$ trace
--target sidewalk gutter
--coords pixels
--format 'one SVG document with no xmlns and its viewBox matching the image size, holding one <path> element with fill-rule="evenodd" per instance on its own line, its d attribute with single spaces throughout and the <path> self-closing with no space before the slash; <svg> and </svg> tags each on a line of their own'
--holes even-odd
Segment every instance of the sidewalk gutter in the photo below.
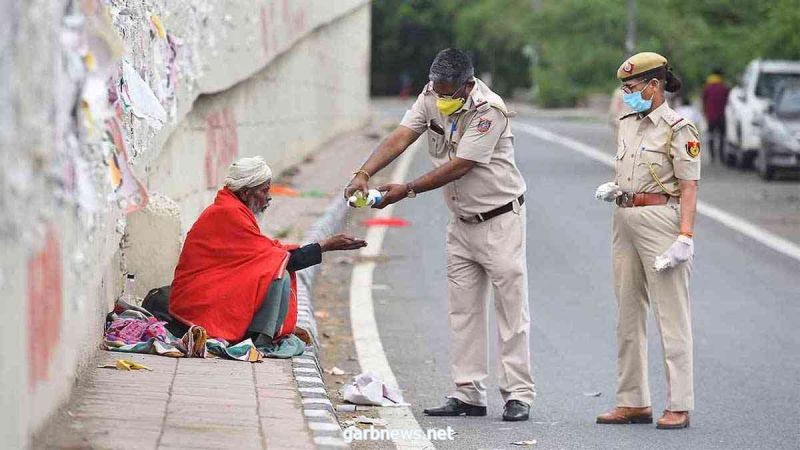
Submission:
<svg viewBox="0 0 800 450">
<path fill-rule="evenodd" d="M 320 269 L 320 264 L 297 272 L 298 326 L 308 330 L 313 340 L 313 352 L 308 350 L 302 355 L 292 359 L 294 375 L 302 401 L 303 412 L 318 448 L 350 447 L 342 438 L 342 430 L 337 419 L 331 400 L 327 393 L 323 380 L 323 373 L 318 356 L 320 346 L 317 335 L 317 327 L 312 302 L 313 282 Z M 347 214 L 347 204 L 342 198 L 336 197 L 328 206 L 324 214 L 306 232 L 303 239 L 304 244 L 317 242 L 334 233 L 340 228 Z"/>
</svg>

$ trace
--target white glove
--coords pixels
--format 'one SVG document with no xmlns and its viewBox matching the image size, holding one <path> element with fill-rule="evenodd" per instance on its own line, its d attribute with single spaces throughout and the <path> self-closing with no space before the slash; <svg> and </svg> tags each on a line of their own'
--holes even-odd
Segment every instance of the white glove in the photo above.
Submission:
<svg viewBox="0 0 800 450">
<path fill-rule="evenodd" d="M 661 255 L 655 258 L 655 262 L 653 268 L 657 271 L 662 271 L 666 269 L 675 267 L 680 264 L 689 260 L 693 257 L 694 251 L 693 239 L 684 235 L 680 235 L 675 242 L 671 245 L 669 249 Z"/>
<path fill-rule="evenodd" d="M 599 200 L 603 200 L 609 202 L 613 201 L 623 193 L 620 187 L 616 183 L 612 182 L 608 182 L 598 186 L 594 196 Z"/>
</svg>

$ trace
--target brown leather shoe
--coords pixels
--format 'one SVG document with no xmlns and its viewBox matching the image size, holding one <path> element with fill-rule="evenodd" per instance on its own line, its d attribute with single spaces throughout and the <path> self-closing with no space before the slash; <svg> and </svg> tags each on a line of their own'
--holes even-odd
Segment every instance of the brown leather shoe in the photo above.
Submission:
<svg viewBox="0 0 800 450">
<path fill-rule="evenodd" d="M 689 413 L 686 411 L 673 411 L 665 410 L 661 418 L 657 422 L 657 429 L 680 429 L 689 427 L 690 423 Z"/>
<path fill-rule="evenodd" d="M 653 421 L 651 407 L 615 407 L 614 409 L 598 416 L 597 415 L 596 424 L 651 424 Z"/>
</svg>

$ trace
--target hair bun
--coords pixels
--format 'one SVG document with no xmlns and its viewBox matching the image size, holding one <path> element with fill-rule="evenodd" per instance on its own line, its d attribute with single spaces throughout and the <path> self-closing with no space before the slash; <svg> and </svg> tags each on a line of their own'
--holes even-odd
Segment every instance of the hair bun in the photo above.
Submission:
<svg viewBox="0 0 800 450">
<path fill-rule="evenodd" d="M 668 92 L 677 92 L 682 88 L 682 83 L 680 79 L 673 73 L 671 68 L 667 68 L 665 80 L 666 81 L 665 86 L 665 90 Z"/>
</svg>

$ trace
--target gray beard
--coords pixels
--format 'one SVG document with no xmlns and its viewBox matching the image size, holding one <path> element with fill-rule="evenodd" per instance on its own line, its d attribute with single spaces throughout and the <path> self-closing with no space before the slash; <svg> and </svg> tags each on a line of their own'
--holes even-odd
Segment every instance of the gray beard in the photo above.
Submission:
<svg viewBox="0 0 800 450">
<path fill-rule="evenodd" d="M 252 203 L 248 203 L 248 207 L 257 219 L 260 220 L 263 216 L 268 206 L 267 204 L 259 209 L 257 209 L 256 205 Z"/>
</svg>

